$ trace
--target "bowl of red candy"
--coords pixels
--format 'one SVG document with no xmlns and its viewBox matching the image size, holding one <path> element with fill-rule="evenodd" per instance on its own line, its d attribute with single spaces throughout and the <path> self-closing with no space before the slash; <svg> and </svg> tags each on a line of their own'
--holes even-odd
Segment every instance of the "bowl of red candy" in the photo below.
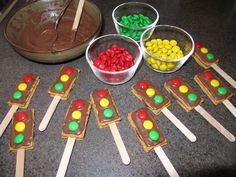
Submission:
<svg viewBox="0 0 236 177">
<path fill-rule="evenodd" d="M 124 83 L 130 80 L 134 75 L 137 70 L 140 63 L 142 59 L 141 49 L 137 42 L 129 37 L 117 34 L 108 34 L 110 35 L 105 35 L 95 39 L 90 43 L 86 50 L 86 59 L 89 65 L 97 78 L 103 82 L 109 84 L 115 85 Z"/>
</svg>

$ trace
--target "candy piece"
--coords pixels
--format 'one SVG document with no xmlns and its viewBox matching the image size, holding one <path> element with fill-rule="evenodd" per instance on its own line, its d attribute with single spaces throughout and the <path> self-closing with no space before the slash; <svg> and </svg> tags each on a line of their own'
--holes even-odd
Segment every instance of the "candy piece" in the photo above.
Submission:
<svg viewBox="0 0 236 177">
<path fill-rule="evenodd" d="M 156 114 L 158 115 L 162 109 L 169 106 L 170 104 L 170 100 L 155 86 L 149 81 L 147 80 L 143 80 L 139 82 L 132 86 L 131 90 L 134 95 L 136 96 Z M 147 83 L 148 87 L 147 89 L 144 89 L 140 87 L 140 83 Z"/>
<path fill-rule="evenodd" d="M 109 90 L 105 89 L 103 89 L 106 93 L 104 97 L 102 98 L 97 94 L 101 92 L 101 90 L 97 90 L 93 91 L 90 95 L 93 107 L 98 124 L 99 127 L 102 128 L 106 127 L 110 124 L 114 122 L 117 122 L 121 120 L 121 118 L 118 112 L 117 108 Z M 108 101 L 109 104 L 106 104 L 106 106 L 100 104 L 103 99 L 104 101 L 104 99 Z"/>
<path fill-rule="evenodd" d="M 193 54 L 193 56 L 197 63 L 201 66 L 205 68 L 209 68 L 212 64 L 217 64 L 219 60 L 218 58 L 214 56 L 215 55 L 210 52 L 208 48 L 204 46 L 205 45 L 199 42 L 195 42 L 195 50 Z"/>
<path fill-rule="evenodd" d="M 67 100 L 67 99 L 72 88 L 77 78 L 80 71 L 81 70 L 72 69 L 74 68 L 70 67 L 62 66 L 60 70 L 58 75 L 56 81 L 52 83 L 48 90 L 48 93 L 53 97 L 57 95 L 61 97 L 62 100 Z"/>
<path fill-rule="evenodd" d="M 216 105 L 223 102 L 223 101 L 228 99 L 232 96 L 233 96 L 232 92 L 226 87 L 225 83 L 224 83 L 210 70 L 206 70 L 208 71 L 205 71 L 196 75 L 195 75 L 194 79 L 198 84 L 204 92 L 211 100 L 215 105 Z M 212 76 L 209 78 L 210 77 L 206 77 L 207 73 Z"/>
<path fill-rule="evenodd" d="M 163 146 L 167 144 L 167 141 L 163 134 L 160 130 L 157 124 L 150 111 L 146 108 L 141 108 L 137 110 L 128 114 L 128 119 L 131 125 L 135 130 L 138 136 L 137 136 L 141 143 L 143 147 L 145 152 L 148 152 L 154 148 L 158 146 Z M 144 120 L 139 117 L 140 112 L 145 112 L 148 116 L 146 117 L 148 118 Z"/>
<path fill-rule="evenodd" d="M 173 97 L 177 99 L 178 103 L 188 112 L 190 111 L 200 104 L 203 100 L 200 96 L 192 87 L 179 77 L 175 77 L 165 82 L 164 86 L 167 90 Z M 173 84 L 175 80 L 178 80 L 179 85 L 175 85 Z M 182 86 L 182 90 L 181 88 Z"/>
<path fill-rule="evenodd" d="M 20 107 L 21 108 L 27 108 L 30 101 L 36 89 L 38 84 L 39 84 L 40 80 L 39 76 L 35 74 L 23 74 L 23 75 L 17 85 L 15 86 L 8 99 L 8 104 L 11 105 L 16 105 Z"/>
<path fill-rule="evenodd" d="M 73 100 L 68 108 L 64 121 L 61 134 L 62 138 L 70 138 L 68 137 L 75 138 L 81 140 L 84 138 L 85 133 L 87 125 L 91 107 L 91 104 L 85 100 L 79 99 L 77 100 Z M 76 103 L 83 103 L 83 107 L 78 108 L 76 105 Z"/>
<path fill-rule="evenodd" d="M 34 130 L 33 132 L 34 126 L 34 110 L 32 109 L 14 113 L 12 120 L 12 125 L 10 139 L 10 151 L 16 151 L 20 149 L 33 149 L 34 145 Z"/>
</svg>

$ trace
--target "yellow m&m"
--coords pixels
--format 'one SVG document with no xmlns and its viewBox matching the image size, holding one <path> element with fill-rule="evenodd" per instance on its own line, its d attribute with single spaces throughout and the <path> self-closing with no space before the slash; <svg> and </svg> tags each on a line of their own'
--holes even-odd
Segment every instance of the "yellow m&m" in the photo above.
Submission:
<svg viewBox="0 0 236 177">
<path fill-rule="evenodd" d="M 61 81 L 64 82 L 65 82 L 69 80 L 69 76 L 67 74 L 63 74 L 60 78 Z"/>
<path fill-rule="evenodd" d="M 23 122 L 17 122 L 15 125 L 15 130 L 18 132 L 23 132 L 25 129 L 25 123 Z"/>
<path fill-rule="evenodd" d="M 153 123 L 149 120 L 145 120 L 143 123 L 144 128 L 148 130 L 152 129 L 153 127 Z"/>
<path fill-rule="evenodd" d="M 208 53 L 208 49 L 206 48 L 201 48 L 200 51 L 204 54 Z"/>
<path fill-rule="evenodd" d="M 23 83 L 20 83 L 18 86 L 18 90 L 23 91 L 25 91 L 27 88 L 27 84 Z"/>
<path fill-rule="evenodd" d="M 80 119 L 82 114 L 81 111 L 75 110 L 77 111 L 73 111 L 72 114 L 72 118 L 75 119 Z"/>
<path fill-rule="evenodd" d="M 107 107 L 109 104 L 109 100 L 105 98 L 102 98 L 100 101 L 100 105 L 103 107 Z"/>
<path fill-rule="evenodd" d="M 216 87 L 218 87 L 220 84 L 218 80 L 214 79 L 213 78 L 210 82 L 211 86 Z"/>
<path fill-rule="evenodd" d="M 179 87 L 179 91 L 182 93 L 187 93 L 189 89 L 188 88 L 186 85 L 182 85 Z"/>
<path fill-rule="evenodd" d="M 155 90 L 153 88 L 149 88 L 146 90 L 146 94 L 150 97 L 154 96 L 155 94 Z"/>
</svg>

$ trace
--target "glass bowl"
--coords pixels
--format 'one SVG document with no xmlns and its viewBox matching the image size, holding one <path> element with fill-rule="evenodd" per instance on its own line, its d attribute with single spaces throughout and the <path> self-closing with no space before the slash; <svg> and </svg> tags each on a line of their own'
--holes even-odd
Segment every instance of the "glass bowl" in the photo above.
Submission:
<svg viewBox="0 0 236 177">
<path fill-rule="evenodd" d="M 194 42 L 190 34 L 189 34 L 184 30 L 180 28 L 174 26 L 166 25 L 158 25 L 148 29 L 142 34 L 140 43 L 142 52 L 145 62 L 149 67 L 155 71 L 162 73 L 171 73 L 176 71 L 181 68 L 188 59 L 192 54 L 194 50 Z M 169 41 L 169 45 L 168 42 L 166 42 Z"/>
<path fill-rule="evenodd" d="M 130 37 L 136 41 L 140 41 L 141 34 L 147 29 L 156 25 L 159 19 L 159 14 L 155 8 L 148 4 L 140 2 L 128 2 L 119 5 L 113 10 L 112 15 L 113 20 L 117 33 L 120 34 Z M 131 23 L 129 18 L 128 22 L 130 23 L 126 24 L 122 23 L 121 21 L 123 16 L 130 16 L 134 15 L 135 13 L 136 15 L 134 18 L 136 17 L 138 18 L 138 23 L 135 19 L 134 22 L 132 17 L 132 25 L 134 26 L 127 25 Z M 139 22 L 141 21 L 139 18 L 141 17 L 136 14 L 141 14 L 146 17 L 150 19 L 152 23 L 146 26 L 142 26 Z"/>
<path fill-rule="evenodd" d="M 124 83 L 130 80 L 134 75 L 137 70 L 140 63 L 142 59 L 142 56 L 141 49 L 137 42 L 130 38 L 129 37 L 117 34 L 108 34 L 110 35 L 105 35 L 97 38 L 92 41 L 89 45 L 86 50 L 86 59 L 93 72 L 98 79 L 105 83 L 115 85 Z M 134 62 L 133 66 L 127 69 L 120 71 L 105 71 L 100 69 L 93 64 L 93 62 L 99 54 L 112 46 L 112 45 L 116 45 L 120 46 L 124 48 L 133 56 Z"/>
</svg>

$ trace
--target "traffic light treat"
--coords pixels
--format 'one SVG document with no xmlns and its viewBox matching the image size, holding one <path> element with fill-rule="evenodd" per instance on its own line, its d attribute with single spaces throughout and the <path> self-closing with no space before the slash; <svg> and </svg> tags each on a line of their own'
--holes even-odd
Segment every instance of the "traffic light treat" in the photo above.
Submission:
<svg viewBox="0 0 236 177">
<path fill-rule="evenodd" d="M 164 86 L 167 90 L 169 92 L 173 95 L 173 97 L 177 99 L 178 103 L 188 112 L 195 108 L 195 107 L 203 102 L 203 100 L 199 94 L 188 84 L 185 82 L 179 77 L 175 77 L 170 80 L 166 82 L 165 82 Z"/>
<path fill-rule="evenodd" d="M 12 125 L 10 139 L 10 151 L 16 151 L 19 149 L 33 149 L 34 145 L 34 110 L 32 109 L 28 110 L 27 110 L 14 113 L 12 121 Z"/>
<path fill-rule="evenodd" d="M 207 70 L 203 72 L 196 75 L 195 75 L 194 79 L 204 92 L 210 99 L 215 105 L 216 105 L 223 102 L 224 100 L 228 99 L 232 96 L 233 96 L 232 92 L 228 89 L 224 83 L 210 70 Z"/>
<path fill-rule="evenodd" d="M 109 90 L 107 89 L 103 89 L 101 90 L 96 90 L 91 93 L 91 99 L 93 107 L 98 124 L 99 127 L 102 128 L 107 127 L 110 123 L 119 122 L 121 119 L 120 115 L 118 111 L 114 101 Z"/>
<path fill-rule="evenodd" d="M 139 82 L 132 86 L 131 90 L 134 95 L 138 98 L 149 108 L 157 115 L 160 113 L 163 108 L 167 107 L 171 104 L 169 99 L 155 86 L 150 82 L 147 80 L 143 80 Z"/>
<path fill-rule="evenodd" d="M 75 69 L 71 67 L 63 66 L 60 70 L 58 75 L 55 81 L 56 82 L 53 82 L 48 90 L 48 93 L 52 96 L 60 96 L 62 100 L 67 100 L 67 99 L 72 88 L 77 78 L 80 71 L 80 70 Z"/>
<path fill-rule="evenodd" d="M 198 41 L 199 42 L 195 42 L 195 50 L 193 54 L 193 56 L 197 63 L 201 66 L 205 68 L 209 68 L 213 63 L 217 64 L 219 60 L 214 54 L 209 51 L 209 49 L 200 42 Z"/>
<path fill-rule="evenodd" d="M 65 117 L 61 135 L 62 135 L 62 138 L 66 138 L 70 137 L 82 140 L 84 137 L 89 116 L 90 112 L 91 104 L 85 100 L 79 99 L 77 100 L 73 100 L 70 105 L 68 109 Z"/>
<path fill-rule="evenodd" d="M 23 75 L 17 84 L 14 88 L 10 95 L 8 99 L 8 104 L 12 106 L 12 105 L 16 105 L 21 108 L 27 108 L 32 97 L 40 81 L 40 79 L 38 75 L 29 73 L 25 73 L 27 74 L 23 74 Z"/>
<path fill-rule="evenodd" d="M 140 141 L 143 147 L 145 152 L 149 152 L 149 151 L 158 146 L 163 146 L 167 144 L 167 140 L 162 133 L 153 117 L 149 110 L 146 108 L 141 108 L 137 110 L 128 114 L 128 119 L 132 127 L 134 128 L 138 138 Z"/>
</svg>

